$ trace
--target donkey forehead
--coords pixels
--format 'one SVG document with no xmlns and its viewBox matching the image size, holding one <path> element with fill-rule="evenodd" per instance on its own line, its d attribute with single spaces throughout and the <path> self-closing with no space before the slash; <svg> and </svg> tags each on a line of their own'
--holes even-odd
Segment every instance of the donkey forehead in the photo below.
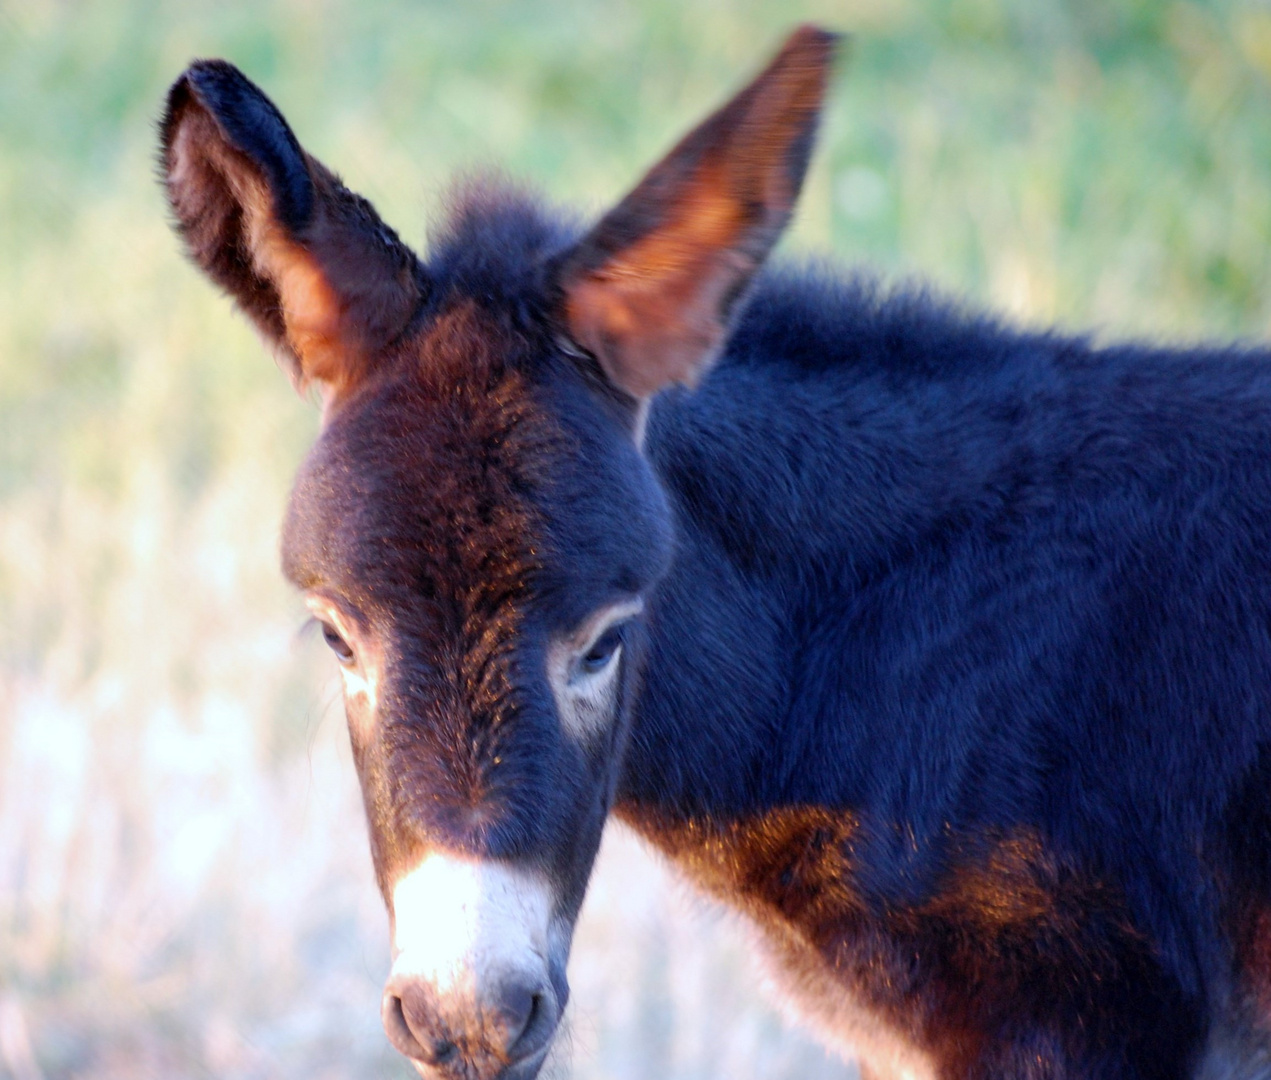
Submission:
<svg viewBox="0 0 1271 1080">
<path fill-rule="evenodd" d="M 535 600 L 548 626 L 572 626 L 603 601 L 644 591 L 669 562 L 669 519 L 663 496 L 612 402 L 597 397 L 573 363 L 545 346 L 530 350 L 470 306 L 435 318 L 402 353 L 391 370 L 336 413 L 304 464 L 293 491 L 283 535 L 283 562 L 288 576 L 302 587 L 332 587 L 376 607 L 428 601 L 458 601 L 468 610 L 475 596 L 488 608 Z"/>
<path fill-rule="evenodd" d="M 524 585 L 543 540 L 529 479 L 543 468 L 545 417 L 535 408 L 521 376 L 514 372 L 463 372 L 448 380 L 429 370 L 426 338 L 414 355 L 338 410 L 306 459 L 293 490 L 283 537 L 284 566 L 289 576 L 304 588 L 324 585 L 370 596 L 406 587 L 462 594 L 495 576 Z M 480 336 L 470 339 L 475 360 L 486 346 Z"/>
</svg>

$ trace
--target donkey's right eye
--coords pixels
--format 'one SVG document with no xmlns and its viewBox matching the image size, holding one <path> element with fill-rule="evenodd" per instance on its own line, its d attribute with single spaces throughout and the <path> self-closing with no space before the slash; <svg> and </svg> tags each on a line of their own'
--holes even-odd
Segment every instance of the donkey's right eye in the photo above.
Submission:
<svg viewBox="0 0 1271 1080">
<path fill-rule="evenodd" d="M 351 647 L 335 628 L 328 623 L 321 623 L 323 637 L 327 644 L 335 654 L 341 665 L 350 666 L 354 660 L 354 653 Z"/>
</svg>

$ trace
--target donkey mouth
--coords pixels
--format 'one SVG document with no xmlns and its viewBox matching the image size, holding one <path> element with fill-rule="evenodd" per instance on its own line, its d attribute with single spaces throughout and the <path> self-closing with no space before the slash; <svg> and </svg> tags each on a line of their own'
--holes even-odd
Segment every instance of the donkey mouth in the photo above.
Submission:
<svg viewBox="0 0 1271 1080">
<path fill-rule="evenodd" d="M 535 1080 L 544 1064 L 551 1046 L 550 1038 L 548 1043 L 526 1058 L 488 1073 L 477 1072 L 456 1056 L 454 1065 L 434 1065 L 413 1059 L 412 1063 L 420 1076 L 427 1080 Z"/>
</svg>

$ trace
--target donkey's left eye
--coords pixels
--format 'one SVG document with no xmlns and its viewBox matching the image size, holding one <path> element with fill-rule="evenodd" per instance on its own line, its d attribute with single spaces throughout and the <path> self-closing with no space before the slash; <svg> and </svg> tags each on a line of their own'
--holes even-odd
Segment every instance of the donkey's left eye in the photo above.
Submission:
<svg viewBox="0 0 1271 1080">
<path fill-rule="evenodd" d="M 324 621 L 321 625 L 323 637 L 327 644 L 335 654 L 341 665 L 350 666 L 354 660 L 354 653 L 351 647 L 335 628 Z"/>
<path fill-rule="evenodd" d="M 622 644 L 624 625 L 616 625 L 606 630 L 592 645 L 579 661 L 580 670 L 587 674 L 597 673 L 607 667 Z"/>
</svg>

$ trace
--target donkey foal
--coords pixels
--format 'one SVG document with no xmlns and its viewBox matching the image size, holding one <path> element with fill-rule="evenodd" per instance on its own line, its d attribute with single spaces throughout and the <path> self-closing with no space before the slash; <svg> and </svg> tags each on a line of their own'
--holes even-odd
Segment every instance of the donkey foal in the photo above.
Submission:
<svg viewBox="0 0 1271 1080">
<path fill-rule="evenodd" d="M 909 293 L 884 296 L 853 278 L 761 266 L 788 220 L 805 171 L 833 51 L 832 35 L 802 27 L 751 84 L 691 133 L 595 226 L 582 231 L 514 190 L 470 185 L 425 262 L 298 142 L 273 104 L 229 63 L 198 61 L 172 87 L 162 128 L 162 160 L 176 224 L 193 258 L 263 331 L 296 384 L 321 396 L 323 431 L 299 472 L 284 525 L 283 560 L 339 661 L 377 878 L 391 917 L 393 965 L 382 1003 L 387 1036 L 424 1077 L 528 1080 L 538 1073 L 566 1004 L 569 941 L 607 814 L 617 813 L 699 885 L 757 923 L 797 1008 L 878 1076 L 1164 1078 L 1271 1075 L 1271 354 L 1261 348 L 1092 347 L 1085 339 L 1016 331 Z"/>
</svg>

